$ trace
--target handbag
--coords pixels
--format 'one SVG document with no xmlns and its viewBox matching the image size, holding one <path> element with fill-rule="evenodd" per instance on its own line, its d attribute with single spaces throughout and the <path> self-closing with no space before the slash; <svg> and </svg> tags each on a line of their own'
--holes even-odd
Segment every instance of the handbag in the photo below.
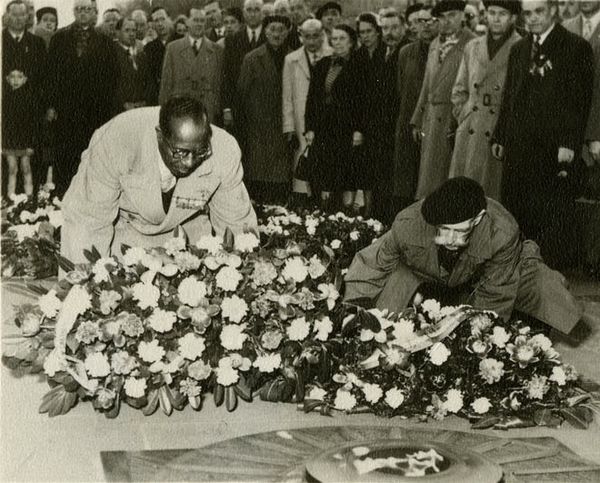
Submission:
<svg viewBox="0 0 600 483">
<path fill-rule="evenodd" d="M 298 159 L 295 170 L 294 177 L 295 178 L 301 181 L 310 181 L 311 176 L 313 171 L 313 156 L 310 155 L 311 151 L 308 144 Z"/>
</svg>

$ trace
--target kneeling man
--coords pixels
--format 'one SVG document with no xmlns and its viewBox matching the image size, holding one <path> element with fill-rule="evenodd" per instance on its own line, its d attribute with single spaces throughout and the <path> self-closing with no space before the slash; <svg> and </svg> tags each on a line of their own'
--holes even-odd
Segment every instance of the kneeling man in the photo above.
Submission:
<svg viewBox="0 0 600 483">
<path fill-rule="evenodd" d="M 482 187 L 470 178 L 458 177 L 449 180 L 425 199 L 410 206 L 398 214 L 391 229 L 374 243 L 357 254 L 346 276 L 345 300 L 371 299 L 378 308 L 399 312 L 406 308 L 415 298 L 432 292 L 434 286 L 441 295 L 455 295 L 450 299 L 455 303 L 465 303 L 480 309 L 493 310 L 506 321 L 515 309 L 568 334 L 582 316 L 582 308 L 566 288 L 564 276 L 546 266 L 541 259 L 538 246 L 532 241 L 522 240 L 519 228 L 511 214 L 496 201 L 485 197 Z"/>
<path fill-rule="evenodd" d="M 225 131 L 210 125 L 205 108 L 199 101 L 184 97 L 171 98 L 163 107 L 150 107 L 128 111 L 114 118 L 95 132 L 87 149 L 82 155 L 80 167 L 63 200 L 62 209 L 64 216 L 61 246 L 62 255 L 75 263 L 87 262 L 82 251 L 95 246 L 103 257 L 112 255 L 121 256 L 121 244 L 148 248 L 162 245 L 172 234 L 175 227 L 181 226 L 192 243 L 202 235 L 211 234 L 213 229 L 220 236 L 229 227 L 233 232 L 252 231 L 257 233 L 257 220 L 242 179 L 241 152 L 235 139 Z"/>
</svg>

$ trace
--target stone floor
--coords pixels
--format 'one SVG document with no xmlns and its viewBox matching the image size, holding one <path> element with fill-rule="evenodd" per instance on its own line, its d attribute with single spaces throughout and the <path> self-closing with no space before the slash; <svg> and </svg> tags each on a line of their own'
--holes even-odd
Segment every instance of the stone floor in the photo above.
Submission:
<svg viewBox="0 0 600 483">
<path fill-rule="evenodd" d="M 420 424 L 398 418 L 388 420 L 364 414 L 351 416 L 337 415 L 332 418 L 298 412 L 294 405 L 265 403 L 260 401 L 250 404 L 244 403 L 233 413 L 229 413 L 223 408 L 215 408 L 211 400 L 207 400 L 199 413 L 188 408 L 168 418 L 160 412 L 146 418 L 138 411 L 124 407 L 118 419 L 110 420 L 92 410 L 90 405 L 79 405 L 66 415 L 52 419 L 37 412 L 43 394 L 48 390 L 47 384 L 32 375 L 17 379 L 2 366 L 0 392 L 0 481 L 103 481 L 104 477 L 99 454 L 105 450 L 131 450 L 195 448 L 234 437 L 258 432 L 308 427 L 342 425 L 366 425 L 433 428 L 469 431 L 468 421 L 452 417 L 443 421 Z M 587 377 L 600 380 L 598 365 L 600 358 L 600 284 L 579 276 L 571 276 L 572 290 L 586 305 L 584 325 L 576 328 L 574 337 L 557 341 L 557 349 L 562 352 L 564 360 L 573 364 Z M 600 464 L 600 425 L 597 420 L 589 430 L 578 430 L 564 424 L 560 429 L 532 428 L 506 432 L 486 430 L 485 433 L 501 437 L 553 437 L 566 445 L 582 457 Z M 2 326 L 6 335 L 12 316 L 12 305 L 25 301 L 3 291 L 2 304 Z"/>
</svg>

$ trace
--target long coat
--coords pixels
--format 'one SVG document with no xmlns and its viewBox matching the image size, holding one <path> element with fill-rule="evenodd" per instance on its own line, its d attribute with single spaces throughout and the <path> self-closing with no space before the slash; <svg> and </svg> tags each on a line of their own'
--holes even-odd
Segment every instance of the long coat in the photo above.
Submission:
<svg viewBox="0 0 600 483">
<path fill-rule="evenodd" d="M 422 201 L 417 202 L 399 213 L 390 230 L 374 243 L 357 253 L 345 278 L 345 300 L 372 299 L 377 307 L 398 313 L 407 307 L 421 283 L 432 282 L 462 292 L 462 302 L 481 309 L 493 310 L 506 321 L 515 309 L 546 323 L 557 329 L 568 333 L 580 319 L 582 312 L 581 307 L 567 289 L 563 275 L 548 268 L 541 260 L 537 246 L 531 241 L 522 241 L 519 228 L 511 214 L 499 203 L 488 198 L 486 214 L 472 232 L 468 247 L 463 251 L 450 274 L 439 263 L 437 246 L 434 242 L 436 227 L 426 223 L 421 213 Z"/>
<path fill-rule="evenodd" d="M 494 158 L 491 153 L 491 137 L 496 124 L 505 81 L 509 54 L 512 45 L 520 39 L 520 35 L 514 31 L 491 60 L 489 56 L 487 35 L 474 39 L 466 45 L 462 60 L 452 92 L 453 112 L 458 124 L 455 145 L 449 173 L 449 177 L 466 176 L 479 182 L 488 196 L 500 201 L 502 172 L 502 162 Z"/>
<path fill-rule="evenodd" d="M 171 97 L 177 95 L 188 95 L 202 102 L 206 108 L 210 121 L 214 122 L 220 111 L 223 57 L 222 48 L 204 37 L 197 56 L 194 52 L 189 36 L 183 38 L 167 44 L 162 74 L 159 101 L 162 106 Z"/>
<path fill-rule="evenodd" d="M 7 30 L 3 30 L 2 35 L 2 149 L 33 149 L 40 140 L 40 129 L 43 117 L 43 110 L 45 101 L 43 92 L 45 79 L 46 59 L 46 49 L 43 40 L 28 32 L 24 32 L 22 39 L 18 44 Z M 12 71 L 18 71 L 24 74 L 27 80 L 21 87 L 14 89 L 9 85 L 6 78 Z"/>
<path fill-rule="evenodd" d="M 236 104 L 236 91 L 241 68 L 245 55 L 250 52 L 252 48 L 248 37 L 247 28 L 243 28 L 230 37 L 225 37 L 225 42 L 223 66 L 223 74 L 222 105 L 223 109 L 231 109 L 235 112 L 237 108 Z M 257 46 L 263 45 L 265 41 L 264 32 L 261 28 L 261 32 L 257 42 Z"/>
<path fill-rule="evenodd" d="M 397 68 L 397 82 L 396 87 L 399 98 L 399 109 L 395 132 L 395 143 L 393 177 L 393 195 L 406 200 L 414 200 L 417 184 L 420 160 L 420 146 L 413 141 L 411 122 L 423 83 L 428 56 L 429 45 L 421 41 L 416 41 L 408 45 L 402 47 L 398 55 Z"/>
<path fill-rule="evenodd" d="M 55 122 L 56 143 L 58 153 L 55 174 L 58 195 L 62 196 L 76 171 L 80 161 L 81 154 L 88 144 L 94 131 L 112 117 L 114 110 L 114 100 L 118 75 L 118 67 L 114 41 L 90 27 L 87 49 L 80 56 L 77 47 L 80 27 L 75 23 L 57 31 L 51 39 L 48 56 L 48 84 L 47 93 L 49 106 L 56 109 L 58 116 Z"/>
<path fill-rule="evenodd" d="M 417 200 L 427 196 L 446 180 L 448 176 L 453 147 L 449 137 L 454 130 L 454 119 L 452 113 L 451 93 L 466 43 L 475 35 L 465 28 L 458 35 L 459 41 L 447 53 L 442 63 L 439 62 L 440 40 L 439 36 L 431 43 L 423 85 L 415 111 L 411 121 L 412 125 L 424 132 L 421 149 L 421 155 L 416 196 Z"/>
<path fill-rule="evenodd" d="M 149 101 L 149 105 L 158 105 L 158 103 L 162 74 L 162 70 L 166 48 L 166 46 L 160 38 L 156 38 L 144 46 L 144 52 L 146 55 L 148 62 L 148 68 L 151 81 L 151 93 Z"/>
<path fill-rule="evenodd" d="M 523 38 L 514 45 L 510 54 L 504 94 L 493 140 L 505 147 L 502 201 L 515 217 L 526 236 L 538 242 L 546 260 L 553 264 L 568 264 L 569 248 L 576 245 L 571 224 L 583 164 L 580 157 L 592 95 L 593 81 L 593 56 L 591 47 L 586 41 L 556 24 L 541 46 L 541 53 L 552 66 L 543 76 L 530 74 L 532 38 Z M 568 177 L 558 177 L 559 172 L 566 168 L 558 164 L 558 154 L 560 146 L 575 151 L 575 160 L 568 167 Z"/>
<path fill-rule="evenodd" d="M 246 179 L 254 181 L 280 183 L 285 183 L 291 181 L 292 163 L 287 143 L 283 135 L 282 122 L 282 75 L 266 45 L 263 45 L 245 56 L 238 81 L 237 94 L 239 108 L 237 118 L 238 134 L 243 154 L 243 160 Z"/>
<path fill-rule="evenodd" d="M 121 256 L 121 244 L 151 248 L 161 245 L 171 237 L 177 225 L 183 228 L 192 244 L 201 236 L 210 234 L 212 229 L 221 237 L 228 227 L 235 233 L 257 230 L 256 216 L 252 208 L 248 194 L 242 180 L 243 174 L 239 147 L 231 135 L 214 126 L 212 139 L 213 155 L 188 176 L 177 180 L 169 209 L 165 214 L 161 194 L 160 157 L 155 129 L 159 119 L 159 107 L 148 107 L 128 111 L 117 116 L 95 133 L 89 147 L 83 154 L 80 168 L 63 200 L 62 209 L 65 221 L 62 228 L 61 253 L 75 263 L 84 263 L 83 250 L 95 246 L 102 256 Z"/>
<path fill-rule="evenodd" d="M 314 69 L 308 92 L 305 117 L 305 129 L 315 133 L 315 138 L 311 148 L 316 161 L 314 184 L 321 191 L 347 190 L 355 188 L 355 177 L 360 175 L 360 171 L 364 166 L 357 170 L 356 153 L 352 146 L 353 132 L 364 133 L 367 115 L 365 93 L 365 68 L 353 53 L 343 66 L 332 85 L 330 96 L 326 95 L 325 85 L 327 76 L 334 59 L 330 57 L 320 60 Z"/>
<path fill-rule="evenodd" d="M 283 72 L 282 97 L 283 121 L 282 128 L 284 133 L 294 133 L 298 142 L 298 148 L 294 154 L 294 168 L 299 157 L 304 151 L 306 147 L 306 141 L 304 136 L 305 130 L 305 113 L 312 68 L 309 64 L 304 46 L 286 55 Z M 320 59 L 331 55 L 332 49 L 328 44 L 324 43 L 318 54 Z M 298 181 L 298 186 L 296 190 L 300 192 L 300 187 L 303 187 L 302 191 L 307 191 L 307 187 L 300 184 L 305 182 Z M 293 180 L 296 186 L 297 181 Z"/>
<path fill-rule="evenodd" d="M 117 45 L 116 54 L 119 67 L 119 74 L 115 99 L 115 114 L 125 111 L 124 103 L 139 103 L 140 105 L 151 105 L 153 96 L 153 84 L 149 68 L 147 55 L 144 50 L 136 50 L 133 62 L 127 50 L 120 45 Z"/>
</svg>

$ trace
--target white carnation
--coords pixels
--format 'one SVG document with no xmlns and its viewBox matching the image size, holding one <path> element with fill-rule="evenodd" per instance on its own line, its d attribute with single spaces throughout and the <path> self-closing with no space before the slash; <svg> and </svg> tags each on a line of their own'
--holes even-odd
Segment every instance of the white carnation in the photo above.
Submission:
<svg viewBox="0 0 600 483">
<path fill-rule="evenodd" d="M 446 394 L 446 401 L 444 402 L 444 406 L 447 411 L 452 413 L 456 413 L 462 409 L 463 405 L 463 396 L 461 391 L 456 389 L 450 389 Z"/>
<path fill-rule="evenodd" d="M 153 307 L 151 308 L 157 307 L 160 296 L 160 290 L 155 286 L 149 283 L 140 282 L 133 285 L 132 288 L 133 294 L 133 298 L 138 301 L 138 306 L 143 310 Z"/>
<path fill-rule="evenodd" d="M 328 316 L 325 316 L 321 319 L 315 321 L 313 331 L 316 332 L 315 339 L 319 340 L 323 342 L 327 341 L 329 335 L 333 330 L 333 323 Z"/>
<path fill-rule="evenodd" d="M 380 386 L 376 384 L 365 383 L 361 388 L 365 396 L 366 401 L 372 404 L 377 403 L 383 396 L 383 392 Z"/>
<path fill-rule="evenodd" d="M 110 372 L 110 365 L 106 355 L 100 352 L 94 352 L 87 356 L 84 363 L 87 372 L 93 377 L 103 377 L 107 376 Z"/>
<path fill-rule="evenodd" d="M 205 296 L 206 296 L 207 290 L 206 284 L 202 281 L 197 280 L 196 277 L 191 276 L 186 278 L 179 284 L 178 291 L 178 297 L 181 303 L 188 305 L 192 307 L 197 307 Z"/>
<path fill-rule="evenodd" d="M 304 281 L 308 275 L 308 270 L 303 260 L 299 257 L 292 257 L 286 261 L 285 265 L 282 271 L 283 277 L 287 280 L 293 280 L 298 283 L 300 283 Z"/>
<path fill-rule="evenodd" d="M 217 273 L 216 280 L 217 287 L 218 287 L 225 291 L 235 291 L 238 285 L 243 278 L 243 277 L 237 269 L 229 266 L 225 266 Z"/>
<path fill-rule="evenodd" d="M 179 347 L 179 351 L 182 357 L 189 360 L 193 361 L 199 358 L 203 353 L 205 349 L 205 342 L 204 338 L 194 333 L 187 333 L 185 336 L 178 339 Z"/>
<path fill-rule="evenodd" d="M 347 391 L 343 389 L 339 389 L 336 393 L 336 397 L 334 401 L 334 405 L 336 409 L 344 411 L 349 411 L 353 409 L 356 405 L 357 401 L 354 395 Z"/>
<path fill-rule="evenodd" d="M 253 365 L 261 372 L 270 373 L 277 369 L 281 366 L 281 355 L 278 353 L 274 353 L 256 357 Z"/>
<path fill-rule="evenodd" d="M 162 359 L 165 354 L 165 350 L 159 345 L 158 340 L 152 340 L 151 342 L 147 342 L 141 341 L 138 347 L 138 355 L 146 362 L 153 363 L 158 361 Z"/>
<path fill-rule="evenodd" d="M 224 299 L 221 305 L 222 311 L 222 317 L 227 318 L 232 322 L 239 323 L 248 312 L 248 306 L 246 302 L 241 298 L 235 295 Z"/>
<path fill-rule="evenodd" d="M 42 312 L 46 317 L 51 318 L 55 316 L 62 307 L 62 302 L 56 295 L 56 290 L 52 289 L 38 299 L 38 304 Z"/>
<path fill-rule="evenodd" d="M 287 333 L 290 340 L 295 341 L 301 341 L 305 339 L 309 335 L 310 331 L 310 323 L 306 321 L 304 317 L 293 319 L 290 325 L 286 330 Z"/>
<path fill-rule="evenodd" d="M 432 364 L 439 366 L 446 362 L 451 353 L 451 352 L 443 343 L 439 342 L 433 345 L 429 350 L 429 354 Z"/>
<path fill-rule="evenodd" d="M 247 334 L 243 333 L 246 327 L 246 324 L 236 325 L 233 324 L 223 325 L 220 336 L 221 345 L 227 350 L 238 350 L 242 349 L 243 345 L 247 338 Z"/>
<path fill-rule="evenodd" d="M 234 243 L 234 248 L 242 252 L 251 252 L 259 246 L 259 241 L 257 237 L 252 233 L 243 233 L 235 236 Z"/>
<path fill-rule="evenodd" d="M 155 308 L 153 312 L 148 318 L 148 322 L 151 328 L 157 332 L 162 333 L 169 332 L 173 327 L 177 319 L 175 312 L 169 311 L 164 310 L 159 308 Z"/>
<path fill-rule="evenodd" d="M 472 402 L 471 407 L 475 413 L 479 414 L 483 414 L 487 413 L 492 406 L 488 398 L 484 397 L 481 397 L 477 399 Z"/>
<path fill-rule="evenodd" d="M 198 249 L 207 250 L 210 254 L 215 254 L 219 252 L 223 249 L 222 242 L 223 244 L 223 239 L 218 236 L 203 236 L 197 241 L 196 246 Z"/>
<path fill-rule="evenodd" d="M 133 398 L 140 398 L 144 396 L 147 385 L 146 379 L 141 379 L 130 377 L 125 382 L 124 387 L 126 395 Z"/>
<path fill-rule="evenodd" d="M 397 388 L 392 388 L 386 391 L 385 398 L 385 402 L 393 409 L 397 409 L 404 401 L 405 397 L 401 390 Z"/>
</svg>

